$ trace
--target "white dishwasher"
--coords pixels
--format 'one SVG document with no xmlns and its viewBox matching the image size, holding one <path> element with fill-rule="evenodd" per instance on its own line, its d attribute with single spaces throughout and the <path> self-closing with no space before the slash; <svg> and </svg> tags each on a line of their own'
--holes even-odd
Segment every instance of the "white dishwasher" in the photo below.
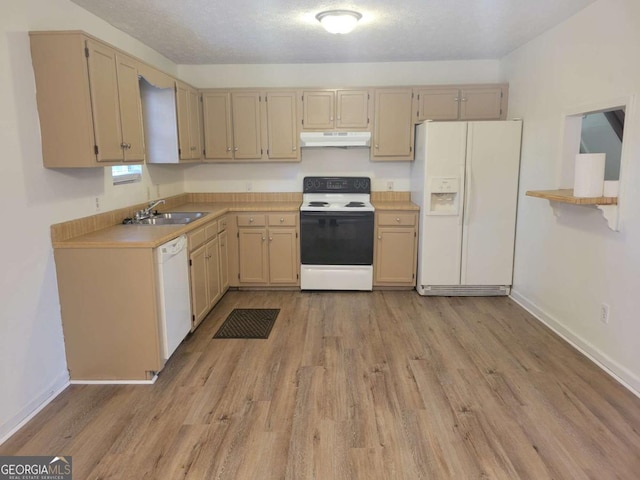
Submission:
<svg viewBox="0 0 640 480">
<path fill-rule="evenodd" d="M 165 363 L 191 329 L 191 318 L 189 284 L 189 276 L 187 242 L 187 237 L 183 235 L 156 248 L 157 278 L 157 289 L 159 322 L 163 356 Z"/>
</svg>

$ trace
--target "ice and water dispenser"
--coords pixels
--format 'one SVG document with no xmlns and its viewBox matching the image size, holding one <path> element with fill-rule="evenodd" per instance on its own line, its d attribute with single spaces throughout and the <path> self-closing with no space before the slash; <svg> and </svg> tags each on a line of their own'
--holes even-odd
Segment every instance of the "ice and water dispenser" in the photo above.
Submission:
<svg viewBox="0 0 640 480">
<path fill-rule="evenodd" d="M 459 186 L 460 182 L 458 177 L 431 177 L 428 182 L 427 200 L 428 202 L 427 215 L 458 215 L 459 209 Z"/>
</svg>

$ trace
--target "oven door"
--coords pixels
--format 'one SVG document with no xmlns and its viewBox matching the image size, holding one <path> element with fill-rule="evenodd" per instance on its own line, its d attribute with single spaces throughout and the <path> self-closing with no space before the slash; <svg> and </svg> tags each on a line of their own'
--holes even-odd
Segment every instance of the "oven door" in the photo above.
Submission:
<svg viewBox="0 0 640 480">
<path fill-rule="evenodd" d="M 301 212 L 300 216 L 301 226 L 301 264 L 306 265 L 373 265 L 374 218 L 374 212 Z"/>
</svg>

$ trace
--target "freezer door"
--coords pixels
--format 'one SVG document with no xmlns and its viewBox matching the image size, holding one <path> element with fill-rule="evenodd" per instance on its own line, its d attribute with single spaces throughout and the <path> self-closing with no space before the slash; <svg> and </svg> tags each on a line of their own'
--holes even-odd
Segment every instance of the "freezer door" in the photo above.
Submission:
<svg viewBox="0 0 640 480">
<path fill-rule="evenodd" d="M 490 122 L 470 122 L 468 126 L 465 189 L 464 223 L 462 249 L 461 284 L 466 285 L 511 285 L 512 281 L 516 212 L 520 157 L 520 148 L 522 123 L 518 121 L 492 121 Z"/>
<path fill-rule="evenodd" d="M 428 122 L 426 126 L 426 133 L 423 146 L 424 156 L 424 164 L 424 196 L 431 195 L 431 188 L 442 183 L 443 178 L 456 185 L 458 198 L 456 208 L 457 214 L 437 214 L 442 212 L 431 212 L 430 201 L 426 200 L 423 204 L 420 235 L 418 271 L 418 285 L 460 285 L 460 280 L 463 206 L 464 198 L 464 171 L 466 150 L 467 122 Z"/>
</svg>

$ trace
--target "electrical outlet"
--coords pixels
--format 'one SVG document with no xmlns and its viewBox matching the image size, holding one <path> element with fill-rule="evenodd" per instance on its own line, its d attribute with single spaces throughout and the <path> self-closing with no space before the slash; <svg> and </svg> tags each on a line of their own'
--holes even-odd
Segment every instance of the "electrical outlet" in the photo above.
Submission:
<svg viewBox="0 0 640 480">
<path fill-rule="evenodd" d="M 247 182 L 246 185 L 246 190 L 247 192 L 251 192 L 253 189 L 252 183 L 251 182 Z"/>
<path fill-rule="evenodd" d="M 609 310 L 610 308 L 608 304 L 604 303 L 601 304 L 600 318 L 601 322 L 605 324 L 609 324 Z"/>
<path fill-rule="evenodd" d="M 394 182 L 392 181 L 388 181 L 387 184 L 387 190 L 389 191 L 393 191 L 394 189 Z"/>
<path fill-rule="evenodd" d="M 146 188 L 146 198 L 148 202 L 151 198 L 151 189 L 148 185 Z"/>
<path fill-rule="evenodd" d="M 95 197 L 95 211 L 98 212 L 99 212 L 101 207 L 100 204 L 100 197 Z"/>
</svg>

